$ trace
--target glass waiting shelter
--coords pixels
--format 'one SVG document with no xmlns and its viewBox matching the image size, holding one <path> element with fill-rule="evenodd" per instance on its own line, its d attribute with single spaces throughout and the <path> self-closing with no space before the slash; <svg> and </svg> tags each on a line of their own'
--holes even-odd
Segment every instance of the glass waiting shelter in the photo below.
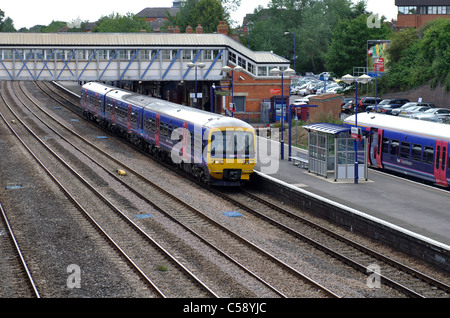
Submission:
<svg viewBox="0 0 450 318">
<path fill-rule="evenodd" d="M 335 182 L 339 179 L 347 179 L 354 178 L 356 169 L 358 169 L 358 178 L 368 179 L 367 152 L 367 140 L 364 136 L 362 141 L 358 142 L 358 148 L 357 155 L 359 164 L 355 166 L 355 138 L 351 138 L 351 128 L 329 123 L 316 123 L 303 126 L 308 132 L 308 171 L 327 178 L 333 175 Z"/>
</svg>

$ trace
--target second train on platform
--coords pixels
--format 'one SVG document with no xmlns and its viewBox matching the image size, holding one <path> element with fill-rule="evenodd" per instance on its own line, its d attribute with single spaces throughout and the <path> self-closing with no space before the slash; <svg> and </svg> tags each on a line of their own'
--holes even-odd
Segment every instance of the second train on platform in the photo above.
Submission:
<svg viewBox="0 0 450 318">
<path fill-rule="evenodd" d="M 449 150 L 450 136 L 450 125 L 414 119 L 371 113 L 359 113 L 356 124 L 369 139 L 369 164 L 384 169 L 446 187 L 450 185 L 450 154 Z M 355 126 L 355 115 L 346 118 L 344 126 Z"/>
</svg>

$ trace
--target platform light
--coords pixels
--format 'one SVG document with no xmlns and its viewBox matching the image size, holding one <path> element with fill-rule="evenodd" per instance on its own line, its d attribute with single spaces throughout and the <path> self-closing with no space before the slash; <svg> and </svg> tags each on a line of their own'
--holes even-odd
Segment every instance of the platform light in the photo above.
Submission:
<svg viewBox="0 0 450 318">
<path fill-rule="evenodd" d="M 197 88 L 197 69 L 199 68 L 203 69 L 206 65 L 205 63 L 193 63 L 191 62 L 187 64 L 187 67 L 191 68 L 189 69 L 195 68 L 195 107 L 198 108 Z"/>
<path fill-rule="evenodd" d="M 231 72 L 231 95 L 231 100 L 232 98 L 231 104 L 233 105 L 233 109 L 231 112 L 232 116 L 230 117 L 233 117 L 234 111 L 235 110 L 234 107 L 235 103 L 234 102 L 234 72 L 240 72 L 244 70 L 244 68 L 238 65 L 233 68 L 232 68 L 228 66 L 223 66 L 222 69 L 223 72 L 227 73 Z"/>
<path fill-rule="evenodd" d="M 355 90 L 355 127 L 357 127 L 358 102 L 357 93 L 358 87 L 358 83 L 364 84 L 368 84 L 372 79 L 371 77 L 365 74 L 360 76 L 357 78 L 349 74 L 347 74 L 340 79 L 345 83 L 350 85 L 356 81 Z M 359 179 L 358 172 L 358 138 L 356 138 L 355 141 L 355 164 L 354 183 L 357 184 Z"/>
<path fill-rule="evenodd" d="M 284 75 L 291 76 L 295 74 L 295 72 L 293 69 L 289 68 L 283 71 L 277 68 L 274 68 L 269 71 L 270 75 L 277 76 L 281 75 L 281 95 L 282 103 L 281 126 L 281 142 L 280 140 L 281 148 L 281 159 L 284 160 L 284 109 L 285 111 L 284 104 L 284 92 L 283 94 L 284 86 Z M 290 162 L 291 152 L 291 120 L 290 107 L 288 107 L 289 109 L 288 117 L 289 125 L 289 159 L 288 159 Z"/>
</svg>

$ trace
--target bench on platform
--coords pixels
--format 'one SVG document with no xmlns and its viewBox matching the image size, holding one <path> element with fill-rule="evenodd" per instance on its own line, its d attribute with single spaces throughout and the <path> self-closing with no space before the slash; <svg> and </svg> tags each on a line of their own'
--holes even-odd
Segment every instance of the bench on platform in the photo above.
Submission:
<svg viewBox="0 0 450 318">
<path fill-rule="evenodd" d="M 299 167 L 300 168 L 308 168 L 309 162 L 308 155 L 304 153 L 297 151 L 296 156 L 291 156 L 289 157 L 293 163 L 295 165 Z"/>
</svg>

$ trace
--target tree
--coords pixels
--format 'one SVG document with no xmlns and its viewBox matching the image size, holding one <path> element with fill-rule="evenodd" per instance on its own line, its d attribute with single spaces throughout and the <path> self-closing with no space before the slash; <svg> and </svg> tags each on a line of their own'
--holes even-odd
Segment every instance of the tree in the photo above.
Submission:
<svg viewBox="0 0 450 318">
<path fill-rule="evenodd" d="M 391 62 L 387 74 L 382 78 L 381 85 L 385 91 L 410 90 L 429 82 L 431 87 L 434 87 L 440 83 L 444 85 L 446 90 L 450 91 L 450 19 L 441 19 L 432 20 L 418 30 L 407 30 L 400 34 L 396 34 L 392 39 L 392 47 L 397 50 L 390 52 L 390 56 L 394 56 L 396 63 Z M 409 39 L 409 43 L 405 44 L 399 42 L 405 41 Z"/>
<path fill-rule="evenodd" d="M 177 26 L 183 30 L 189 25 L 193 27 L 197 26 L 199 23 L 202 26 L 204 33 L 212 33 L 217 31 L 217 27 L 222 20 L 229 24 L 229 20 L 230 16 L 222 5 L 222 0 L 186 0 L 181 2 L 181 7 L 179 12 L 174 16 L 169 16 L 166 26 Z"/>
<path fill-rule="evenodd" d="M 256 50 L 270 50 L 293 61 L 294 55 L 293 40 L 291 36 L 287 37 L 283 36 L 286 31 L 294 33 L 296 37 L 296 72 L 312 71 L 318 73 L 325 70 L 325 55 L 331 42 L 332 32 L 339 20 L 353 18 L 365 10 L 365 1 L 359 1 L 355 6 L 351 0 L 272 0 L 268 9 L 258 8 L 250 19 L 253 24 L 250 35 L 251 49 Z M 268 48 L 269 44 L 273 47 Z"/>
<path fill-rule="evenodd" d="M 110 33 L 135 33 L 140 32 L 143 30 L 150 32 L 150 28 L 146 21 L 140 18 L 136 15 L 129 13 L 125 15 L 115 14 L 113 13 L 108 16 L 104 16 L 100 18 L 93 30 L 93 32 Z"/>
<path fill-rule="evenodd" d="M 361 15 L 354 19 L 343 19 L 338 22 L 332 34 L 332 38 L 331 43 L 325 56 L 325 64 L 328 70 L 339 76 L 353 73 L 353 67 L 360 67 L 366 65 L 367 53 L 367 40 L 371 40 L 378 39 L 382 40 L 390 38 L 391 31 L 386 23 L 382 22 L 379 28 L 375 27 L 371 29 L 368 25 L 368 15 Z"/>
<path fill-rule="evenodd" d="M 16 32 L 13 21 L 10 17 L 7 17 L 5 20 L 5 14 L 0 8 L 0 32 Z"/>
</svg>

